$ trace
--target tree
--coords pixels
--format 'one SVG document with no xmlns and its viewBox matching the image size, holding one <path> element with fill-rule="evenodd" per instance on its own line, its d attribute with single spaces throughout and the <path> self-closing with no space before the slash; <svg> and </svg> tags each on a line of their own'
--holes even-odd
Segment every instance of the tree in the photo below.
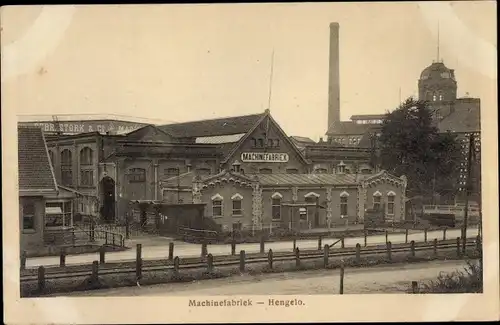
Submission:
<svg viewBox="0 0 500 325">
<path fill-rule="evenodd" d="M 437 128 L 433 126 L 433 112 L 425 102 L 409 98 L 395 110 L 387 114 L 383 122 L 379 140 L 380 150 L 380 163 L 382 168 L 398 176 L 405 174 L 408 178 L 408 193 L 410 197 L 420 195 L 428 197 L 438 193 L 454 193 L 457 184 L 459 156 L 460 152 L 458 143 L 452 133 L 439 134 Z"/>
</svg>

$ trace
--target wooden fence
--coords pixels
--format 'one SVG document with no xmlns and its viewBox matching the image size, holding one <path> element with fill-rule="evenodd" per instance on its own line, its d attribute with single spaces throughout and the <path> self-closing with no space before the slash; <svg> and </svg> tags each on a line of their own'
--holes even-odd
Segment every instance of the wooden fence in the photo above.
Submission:
<svg viewBox="0 0 500 325">
<path fill-rule="evenodd" d="M 169 246 L 168 259 L 158 260 L 143 260 L 142 255 L 142 245 L 137 243 L 136 258 L 134 262 L 123 261 L 111 263 L 105 263 L 105 251 L 101 250 L 99 254 L 99 261 L 95 261 L 90 265 L 65 265 L 65 255 L 61 254 L 59 267 L 40 267 L 26 269 L 26 258 L 21 263 L 21 283 L 33 281 L 38 281 L 37 292 L 42 295 L 45 291 L 47 280 L 84 276 L 97 281 L 100 275 L 110 275 L 135 273 L 135 279 L 139 283 L 142 278 L 143 272 L 160 271 L 171 271 L 175 275 L 179 275 L 181 269 L 196 269 L 205 268 L 207 272 L 212 273 L 216 267 L 238 266 L 240 272 L 245 272 L 247 264 L 266 263 L 269 270 L 273 270 L 275 261 L 295 261 L 295 267 L 300 268 L 303 260 L 323 259 L 323 268 L 330 268 L 330 258 L 334 257 L 343 259 L 340 265 L 341 273 L 340 294 L 343 294 L 343 281 L 344 269 L 343 258 L 354 258 L 356 263 L 361 262 L 361 256 L 379 255 L 384 253 L 386 261 L 393 262 L 393 253 L 409 253 L 409 257 L 415 257 L 416 251 L 433 251 L 432 255 L 437 256 L 438 250 L 445 250 L 456 249 L 457 257 L 464 256 L 461 247 L 461 240 L 458 236 L 455 240 L 447 240 L 439 242 L 436 238 L 432 243 L 416 243 L 412 240 L 410 244 L 394 244 L 388 242 L 384 245 L 372 247 L 363 247 L 358 243 L 355 248 L 348 248 L 333 250 L 326 244 L 322 249 L 301 251 L 298 246 L 291 252 L 273 252 L 270 248 L 267 253 L 263 253 L 263 246 L 260 253 L 248 254 L 243 250 L 239 251 L 239 256 L 230 255 L 218 256 L 207 254 L 206 246 L 202 245 L 200 257 L 180 259 L 178 255 L 174 257 L 174 250 L 173 243 Z M 482 252 L 481 239 L 478 235 L 477 239 L 468 239 L 466 247 L 474 247 L 476 252 Z"/>
</svg>

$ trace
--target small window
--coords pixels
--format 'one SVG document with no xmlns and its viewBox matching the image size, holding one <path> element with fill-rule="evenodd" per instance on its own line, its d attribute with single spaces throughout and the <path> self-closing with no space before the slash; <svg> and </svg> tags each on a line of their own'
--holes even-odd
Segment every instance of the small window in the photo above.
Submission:
<svg viewBox="0 0 500 325">
<path fill-rule="evenodd" d="M 83 186 L 93 186 L 94 182 L 93 175 L 93 170 L 83 170 L 81 171 L 80 180 L 80 184 Z"/>
<path fill-rule="evenodd" d="M 268 139 L 267 142 L 267 146 L 271 148 L 275 147 L 274 146 L 274 140 L 272 139 Z"/>
<path fill-rule="evenodd" d="M 433 95 L 432 98 L 433 101 L 436 101 L 437 100 L 437 96 L 435 95 Z"/>
<path fill-rule="evenodd" d="M 207 168 L 198 168 L 196 171 L 198 175 L 203 176 L 210 176 L 211 174 L 211 170 Z"/>
<path fill-rule="evenodd" d="M 164 170 L 165 177 L 166 176 L 170 178 L 170 177 L 174 177 L 179 175 L 179 168 L 168 168 Z"/>
<path fill-rule="evenodd" d="M 32 202 L 27 202 L 22 205 L 23 223 L 23 230 L 34 230 L 35 228 L 35 204 Z"/>
<path fill-rule="evenodd" d="M 443 96 L 441 93 L 439 96 L 439 100 L 442 101 L 443 100 Z"/>
<path fill-rule="evenodd" d="M 221 199 L 214 199 L 212 202 L 212 208 L 213 216 L 216 217 L 222 216 L 222 203 L 223 203 Z"/>
<path fill-rule="evenodd" d="M 258 138 L 258 146 L 260 147 L 264 147 L 264 141 L 261 137 L 259 140 Z"/>
<path fill-rule="evenodd" d="M 252 147 L 255 147 L 253 148 L 257 147 L 257 140 L 255 138 L 251 138 L 252 143 Z"/>
<path fill-rule="evenodd" d="M 387 198 L 387 214 L 390 215 L 394 215 L 394 208 L 395 196 L 393 195 L 389 195 Z"/>
<path fill-rule="evenodd" d="M 316 168 L 314 171 L 314 173 L 319 174 L 326 174 L 328 172 L 327 169 L 323 168 Z"/>
<path fill-rule="evenodd" d="M 234 198 L 232 202 L 232 215 L 235 216 L 242 216 L 242 200 L 238 198 Z"/>
<path fill-rule="evenodd" d="M 264 174 L 272 174 L 272 169 L 268 168 L 261 168 L 259 171 L 259 173 Z"/>
<path fill-rule="evenodd" d="M 146 180 L 146 173 L 145 169 L 139 168 L 131 168 L 129 171 L 129 181 L 130 183 L 145 182 Z"/>
<path fill-rule="evenodd" d="M 377 193 L 375 193 L 373 197 L 373 209 L 377 211 L 380 209 L 381 205 L 381 195 Z"/>
<path fill-rule="evenodd" d="M 242 226 L 241 222 L 237 222 L 239 223 L 233 223 L 232 226 L 232 230 L 235 231 L 240 231 L 242 230 Z"/>
<path fill-rule="evenodd" d="M 294 168 L 287 168 L 286 171 L 287 174 L 297 174 L 299 173 L 298 169 Z"/>
<path fill-rule="evenodd" d="M 45 227 L 60 227 L 64 226 L 64 206 L 62 202 L 48 202 L 47 204 L 46 202 L 45 213 Z"/>
<path fill-rule="evenodd" d="M 342 196 L 340 199 L 340 212 L 341 216 L 346 217 L 348 214 L 348 196 Z"/>
<path fill-rule="evenodd" d="M 272 220 L 281 220 L 281 198 L 277 197 L 276 198 L 272 198 Z"/>
<path fill-rule="evenodd" d="M 274 145 L 276 148 L 280 147 L 280 140 L 279 139 L 275 139 L 274 141 Z"/>
</svg>

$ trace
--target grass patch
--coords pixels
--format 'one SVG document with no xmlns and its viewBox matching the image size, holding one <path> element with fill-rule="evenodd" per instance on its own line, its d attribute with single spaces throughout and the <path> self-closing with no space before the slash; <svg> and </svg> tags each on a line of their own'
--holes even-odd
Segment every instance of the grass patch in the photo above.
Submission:
<svg viewBox="0 0 500 325">
<path fill-rule="evenodd" d="M 436 280 L 432 280 L 426 283 L 423 283 L 422 287 L 419 289 L 419 293 L 483 293 L 483 273 L 481 260 L 477 261 L 479 262 L 467 261 L 467 266 L 462 269 L 464 270 L 458 270 L 451 273 L 440 274 Z"/>
</svg>

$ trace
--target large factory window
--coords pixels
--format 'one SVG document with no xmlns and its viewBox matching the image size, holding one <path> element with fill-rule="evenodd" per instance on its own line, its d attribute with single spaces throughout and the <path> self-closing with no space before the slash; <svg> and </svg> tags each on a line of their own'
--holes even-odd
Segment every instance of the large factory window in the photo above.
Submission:
<svg viewBox="0 0 500 325">
<path fill-rule="evenodd" d="M 84 147 L 80 152 L 80 164 L 83 165 L 91 165 L 93 160 L 93 151 L 92 149 L 88 147 Z"/>
<path fill-rule="evenodd" d="M 23 230 L 34 230 L 35 228 L 35 207 L 34 203 L 30 201 L 31 202 L 26 202 L 22 204 L 23 226 Z"/>
<path fill-rule="evenodd" d="M 128 176 L 130 184 L 131 183 L 145 182 L 146 180 L 146 173 L 145 169 L 141 168 L 130 168 Z"/>
<path fill-rule="evenodd" d="M 71 186 L 73 185 L 72 164 L 72 154 L 70 150 L 66 149 L 61 152 L 61 179 L 62 185 L 67 185 Z"/>
</svg>

